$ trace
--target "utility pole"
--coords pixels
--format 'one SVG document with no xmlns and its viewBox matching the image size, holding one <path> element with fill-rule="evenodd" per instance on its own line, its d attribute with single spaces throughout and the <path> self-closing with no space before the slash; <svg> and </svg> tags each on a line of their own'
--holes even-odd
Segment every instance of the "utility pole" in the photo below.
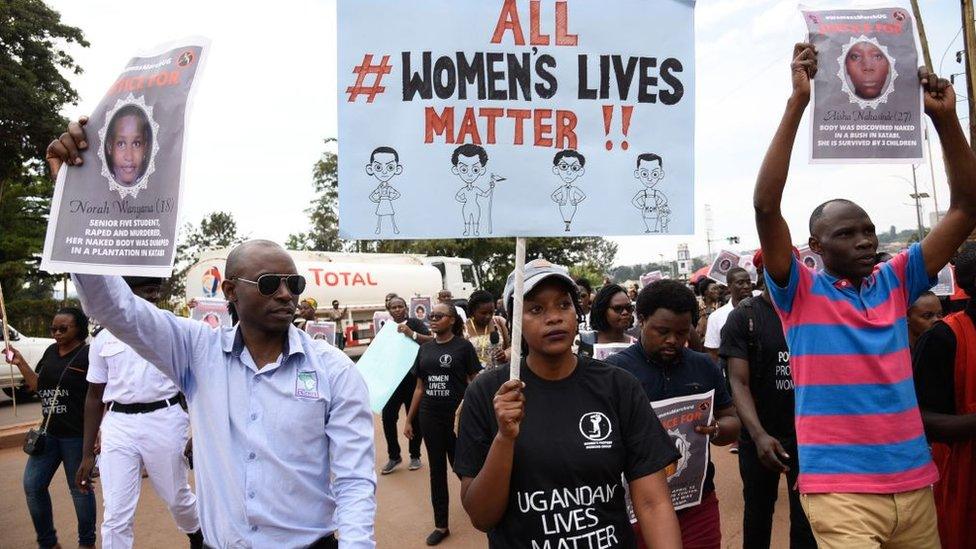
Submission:
<svg viewBox="0 0 976 549">
<path fill-rule="evenodd" d="M 917 217 L 919 243 L 925 238 L 925 232 L 922 217 L 922 207 L 920 199 L 929 197 L 928 193 L 919 193 L 917 188 L 916 167 L 913 163 L 912 168 L 912 172 L 913 176 L 912 180 L 914 193 L 909 196 L 915 200 L 915 204 Z"/>
<path fill-rule="evenodd" d="M 912 0 L 911 2 L 914 16 L 918 30 L 923 54 L 924 64 L 929 71 L 933 70 L 924 26 L 921 15 L 920 9 L 918 5 L 918 0 Z"/>
<path fill-rule="evenodd" d="M 964 49 L 966 79 L 968 91 L 970 142 L 971 148 L 976 152 L 976 71 L 976 35 L 976 29 L 974 29 L 974 13 L 973 0 L 961 0 L 962 14 L 962 24 L 964 40 Z"/>
</svg>

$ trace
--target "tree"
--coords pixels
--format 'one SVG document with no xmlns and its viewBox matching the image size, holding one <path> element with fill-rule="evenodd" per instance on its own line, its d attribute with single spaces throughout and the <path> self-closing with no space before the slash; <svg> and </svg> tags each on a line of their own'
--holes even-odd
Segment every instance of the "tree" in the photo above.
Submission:
<svg viewBox="0 0 976 549">
<path fill-rule="evenodd" d="M 243 237 L 239 236 L 236 222 L 232 214 L 225 212 L 213 212 L 203 218 L 198 226 L 189 223 L 183 227 L 177 244 L 174 268 L 174 273 L 164 286 L 162 293 L 163 302 L 174 304 L 180 302 L 185 294 L 187 272 L 196 263 L 203 252 L 210 250 L 231 247 L 243 241 Z"/>
<path fill-rule="evenodd" d="M 324 142 L 330 149 L 323 152 L 313 169 L 313 184 L 317 197 L 305 212 L 309 215 L 311 227 L 309 231 L 290 235 L 286 242 L 286 248 L 296 250 L 339 251 L 347 250 L 353 245 L 339 238 L 338 225 L 338 158 L 336 153 L 331 150 L 332 145 L 336 142 L 336 138 L 328 138 Z"/>
<path fill-rule="evenodd" d="M 20 326 L 35 325 L 46 326 L 50 315 L 47 311 L 50 307 L 40 306 L 37 302 L 50 299 L 52 286 L 58 278 L 39 272 L 39 254 L 43 245 L 53 185 L 44 175 L 43 160 L 47 143 L 62 132 L 67 122 L 59 113 L 63 106 L 77 103 L 77 93 L 62 73 L 81 74 L 81 69 L 64 48 L 71 43 L 88 47 L 80 29 L 62 24 L 58 13 L 39 0 L 4 0 L 0 5 L 0 140 L 0 282 L 4 290 L 11 322 Z"/>
</svg>

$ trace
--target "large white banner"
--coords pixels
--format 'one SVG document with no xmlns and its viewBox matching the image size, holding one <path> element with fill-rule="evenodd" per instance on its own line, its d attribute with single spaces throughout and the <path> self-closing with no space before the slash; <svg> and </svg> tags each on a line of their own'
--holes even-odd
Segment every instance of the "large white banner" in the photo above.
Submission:
<svg viewBox="0 0 976 549">
<path fill-rule="evenodd" d="M 340 234 L 346 238 L 420 238 L 674 234 L 693 234 L 695 53 L 693 0 L 520 1 L 512 0 L 338 0 Z"/>
</svg>

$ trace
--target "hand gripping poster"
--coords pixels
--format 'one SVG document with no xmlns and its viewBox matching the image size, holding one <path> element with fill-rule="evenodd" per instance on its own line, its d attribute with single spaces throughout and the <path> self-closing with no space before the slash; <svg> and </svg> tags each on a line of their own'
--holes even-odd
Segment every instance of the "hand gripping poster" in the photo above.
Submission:
<svg viewBox="0 0 976 549">
<path fill-rule="evenodd" d="M 911 12 L 899 7 L 864 9 L 811 10 L 800 6 L 810 34 L 809 39 L 817 49 L 818 70 L 813 82 L 810 163 L 917 163 L 923 160 L 922 93 L 917 72 L 919 64 L 913 18 Z"/>
<path fill-rule="evenodd" d="M 98 274 L 118 274 L 169 277 L 173 266 L 182 185 L 185 135 L 190 103 L 202 66 L 208 55 L 209 41 L 201 37 L 162 45 L 149 52 L 130 59 L 91 115 L 85 128 L 88 147 L 82 153 L 82 166 L 65 166 L 60 170 L 54 193 L 41 266 L 44 271 Z"/>
<path fill-rule="evenodd" d="M 702 497 L 702 490 L 709 460 L 710 442 L 708 436 L 695 431 L 695 426 L 711 424 L 713 417 L 714 390 L 704 393 L 674 398 L 650 403 L 665 430 L 671 438 L 680 454 L 678 461 L 668 466 L 665 470 L 674 508 L 678 510 L 699 504 Z"/>
<path fill-rule="evenodd" d="M 345 238 L 393 239 L 422 238 L 676 234 L 693 234 L 695 55 L 694 51 L 694 0 L 609 0 L 601 2 L 486 0 L 338 0 L 339 191 L 340 234 Z"/>
</svg>

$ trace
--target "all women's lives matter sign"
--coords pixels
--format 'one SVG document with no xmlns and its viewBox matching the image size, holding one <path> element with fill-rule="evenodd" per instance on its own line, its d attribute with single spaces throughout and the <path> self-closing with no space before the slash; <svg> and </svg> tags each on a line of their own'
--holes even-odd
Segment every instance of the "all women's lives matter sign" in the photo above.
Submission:
<svg viewBox="0 0 976 549">
<path fill-rule="evenodd" d="M 60 171 L 54 194 L 41 266 L 45 271 L 99 274 L 121 274 L 169 277 L 173 265 L 183 170 L 183 151 L 188 104 L 202 64 L 206 59 L 209 42 L 201 37 L 166 44 L 130 60 L 91 115 L 86 130 L 88 144 L 81 166 L 67 166 Z"/>
<path fill-rule="evenodd" d="M 690 0 L 568 2 L 561 0 L 338 0 L 340 233 L 347 238 L 425 238 L 663 234 L 693 233 L 694 173 L 694 2 Z"/>
<path fill-rule="evenodd" d="M 860 163 L 864 162 L 917 163 L 923 159 L 922 124 L 922 95 L 918 75 L 918 58 L 912 14 L 903 8 L 847 9 L 813 11 L 801 8 L 813 44 L 818 51 L 818 70 L 813 83 L 813 109 L 811 121 L 811 163 Z"/>
</svg>

